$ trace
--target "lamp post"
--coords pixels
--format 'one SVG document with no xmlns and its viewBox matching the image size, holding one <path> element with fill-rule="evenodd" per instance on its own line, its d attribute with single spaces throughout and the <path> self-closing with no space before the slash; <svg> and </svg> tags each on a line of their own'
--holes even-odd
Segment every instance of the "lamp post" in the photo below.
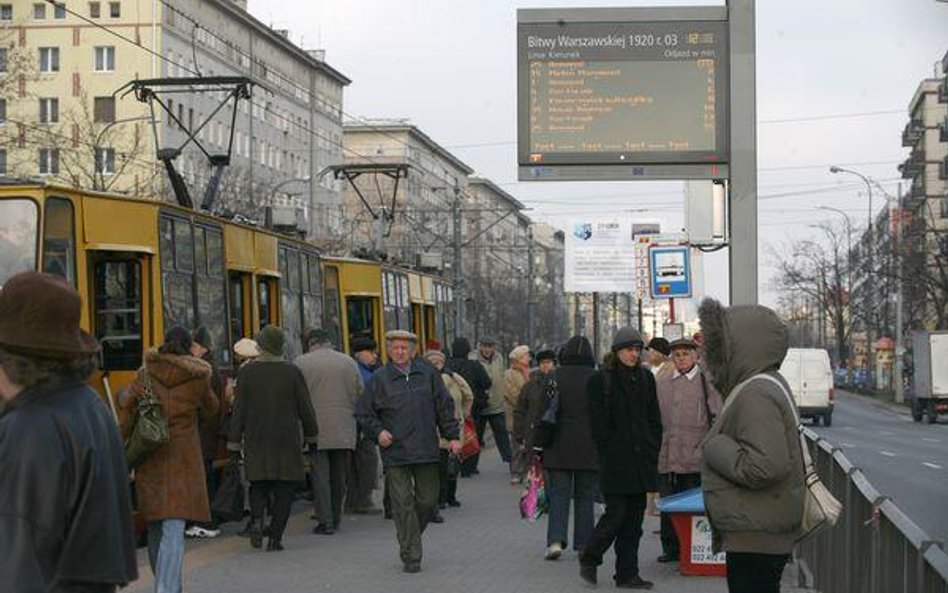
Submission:
<svg viewBox="0 0 948 593">
<path fill-rule="evenodd" d="M 872 183 L 868 177 L 856 171 L 834 165 L 830 167 L 830 173 L 835 174 L 844 173 L 858 177 L 865 183 L 868 194 L 867 247 L 867 256 L 866 303 L 867 307 L 866 324 L 867 348 L 867 371 L 872 372 L 872 351 L 875 313 L 874 308 L 874 242 L 872 196 Z"/>
<path fill-rule="evenodd" d="M 100 157 L 101 141 L 106 131 L 117 125 L 137 121 L 151 121 L 152 116 L 140 116 L 115 120 L 105 125 L 97 134 L 93 143 L 94 168 L 93 177 L 93 186 L 96 191 L 105 191 L 104 172 L 104 163 Z"/>
</svg>

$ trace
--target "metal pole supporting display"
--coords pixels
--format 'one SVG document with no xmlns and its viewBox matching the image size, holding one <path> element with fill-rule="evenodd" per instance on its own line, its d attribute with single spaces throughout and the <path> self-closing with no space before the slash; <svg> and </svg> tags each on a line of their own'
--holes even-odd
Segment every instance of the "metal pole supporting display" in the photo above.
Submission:
<svg viewBox="0 0 948 593">
<path fill-rule="evenodd" d="M 729 268 L 731 304 L 756 304 L 758 299 L 757 233 L 756 81 L 755 0 L 727 0 L 729 26 L 730 68 L 729 94 L 730 98 L 730 210 L 729 214 L 730 232 Z"/>
</svg>

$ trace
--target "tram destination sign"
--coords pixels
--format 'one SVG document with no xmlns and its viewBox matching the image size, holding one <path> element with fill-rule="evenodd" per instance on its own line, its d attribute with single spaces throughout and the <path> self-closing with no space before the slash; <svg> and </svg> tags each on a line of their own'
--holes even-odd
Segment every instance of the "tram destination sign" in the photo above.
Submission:
<svg viewBox="0 0 948 593">
<path fill-rule="evenodd" d="M 518 11 L 518 162 L 522 179 L 725 178 L 728 155 L 727 99 L 728 33 L 726 13 L 718 7 L 678 7 L 670 8 L 543 9 Z"/>
</svg>

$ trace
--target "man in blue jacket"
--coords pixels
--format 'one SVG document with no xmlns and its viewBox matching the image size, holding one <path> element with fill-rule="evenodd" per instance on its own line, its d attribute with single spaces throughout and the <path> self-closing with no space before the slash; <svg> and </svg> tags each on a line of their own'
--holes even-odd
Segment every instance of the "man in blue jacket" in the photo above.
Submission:
<svg viewBox="0 0 948 593">
<path fill-rule="evenodd" d="M 366 437 L 360 424 L 356 447 L 349 470 L 346 498 L 346 512 L 354 514 L 363 514 L 370 515 L 381 514 L 382 510 L 373 504 L 372 493 L 377 487 L 379 459 L 377 444 L 374 440 Z M 357 364 L 364 386 L 363 393 L 370 389 L 374 372 L 381 367 L 375 340 L 368 337 L 356 337 L 351 340 L 350 347 L 351 353 Z"/>
<path fill-rule="evenodd" d="M 421 535 L 436 512 L 439 493 L 439 436 L 449 440 L 452 453 L 460 453 L 459 426 L 454 413 L 454 403 L 442 380 L 429 369 L 412 359 L 418 336 L 403 330 L 393 330 L 386 334 L 389 363 L 374 373 L 371 385 L 359 403 L 356 414 L 364 434 L 379 443 L 401 555 L 405 573 L 416 573 L 420 571 L 422 556 Z"/>
</svg>

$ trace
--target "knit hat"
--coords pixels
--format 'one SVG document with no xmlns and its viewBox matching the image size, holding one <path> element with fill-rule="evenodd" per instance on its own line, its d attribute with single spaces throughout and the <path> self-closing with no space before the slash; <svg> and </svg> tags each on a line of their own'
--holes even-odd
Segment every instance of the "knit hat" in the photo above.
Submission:
<svg viewBox="0 0 948 593">
<path fill-rule="evenodd" d="M 524 345 L 517 345 L 509 354 L 509 359 L 512 361 L 518 361 L 525 356 L 529 356 L 530 350 L 528 346 Z"/>
<path fill-rule="evenodd" d="M 214 350 L 213 339 L 208 329 L 204 326 L 200 326 L 193 332 L 192 340 L 206 349 L 210 351 Z"/>
<path fill-rule="evenodd" d="M 351 340 L 350 349 L 353 354 L 363 351 L 373 351 L 377 349 L 377 345 L 374 339 L 370 337 L 356 337 Z"/>
<path fill-rule="evenodd" d="M 583 336 L 574 336 L 569 339 L 560 352 L 559 359 L 561 365 L 579 365 L 591 367 L 595 365 L 595 357 L 591 346 L 587 338 Z"/>
<path fill-rule="evenodd" d="M 236 355 L 242 358 L 257 358 L 261 353 L 260 347 L 255 340 L 248 338 L 242 338 L 236 342 L 233 349 Z"/>
<path fill-rule="evenodd" d="M 495 340 L 492 336 L 484 335 L 479 340 L 479 345 L 492 346 L 496 344 Z"/>
<path fill-rule="evenodd" d="M 550 349 L 546 349 L 538 352 L 535 357 L 538 364 L 539 363 L 545 360 L 556 360 L 556 354 L 554 350 Z"/>
<path fill-rule="evenodd" d="M 457 337 L 452 343 L 451 349 L 454 357 L 459 358 L 467 358 L 467 357 L 471 351 L 471 345 L 467 338 L 461 337 Z"/>
<path fill-rule="evenodd" d="M 639 331 L 631 326 L 626 326 L 618 330 L 614 335 L 611 348 L 613 352 L 629 347 L 635 347 L 642 348 L 644 345 L 644 341 Z"/>
<path fill-rule="evenodd" d="M 669 341 L 662 337 L 655 337 L 650 341 L 648 345 L 648 349 L 657 351 L 665 356 L 670 355 L 671 351 L 671 347 Z"/>
<path fill-rule="evenodd" d="M 446 357 L 445 357 L 444 353 L 439 350 L 429 350 L 424 354 L 424 358 L 433 364 L 437 360 L 443 363 Z"/>
<path fill-rule="evenodd" d="M 256 340 L 261 350 L 265 353 L 278 356 L 284 355 L 285 339 L 283 329 L 277 326 L 269 325 L 262 329 L 258 335 Z"/>
</svg>

